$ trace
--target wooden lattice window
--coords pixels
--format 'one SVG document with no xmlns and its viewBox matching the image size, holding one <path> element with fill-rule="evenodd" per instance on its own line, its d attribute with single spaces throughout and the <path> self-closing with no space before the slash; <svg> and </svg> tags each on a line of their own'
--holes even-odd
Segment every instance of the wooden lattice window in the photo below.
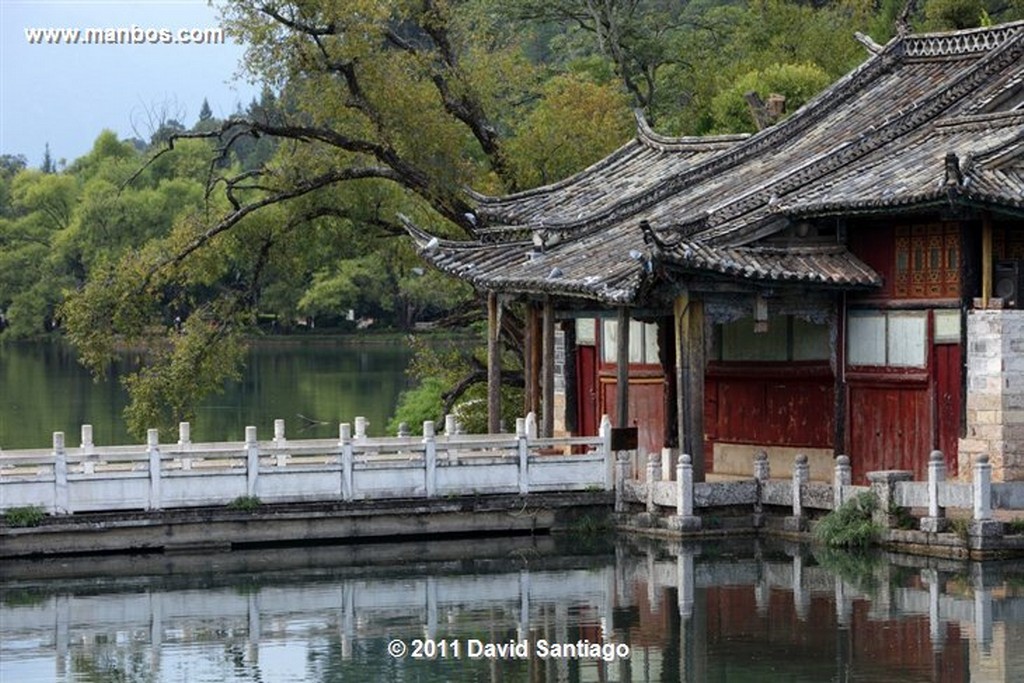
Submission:
<svg viewBox="0 0 1024 683">
<path fill-rule="evenodd" d="M 905 298 L 955 298 L 960 296 L 960 271 L 959 232 L 956 224 L 928 224 L 897 227 L 895 233 L 894 296 Z"/>
</svg>

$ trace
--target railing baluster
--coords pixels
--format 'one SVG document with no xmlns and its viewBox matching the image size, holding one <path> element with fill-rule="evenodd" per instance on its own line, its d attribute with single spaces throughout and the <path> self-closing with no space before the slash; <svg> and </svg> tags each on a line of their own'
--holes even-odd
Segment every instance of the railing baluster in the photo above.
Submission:
<svg viewBox="0 0 1024 683">
<path fill-rule="evenodd" d="M 147 510 L 158 510 L 162 508 L 161 492 L 161 459 L 159 447 L 159 430 L 150 428 L 147 432 L 147 452 L 149 467 L 149 498 Z"/>
<path fill-rule="evenodd" d="M 54 493 L 53 503 L 51 509 L 56 514 L 70 513 L 68 483 L 67 460 L 65 446 L 64 432 L 53 432 L 53 459 Z"/>
<path fill-rule="evenodd" d="M 247 495 L 251 497 L 257 497 L 259 469 L 259 445 L 257 439 L 257 428 L 254 426 L 247 426 L 245 430 L 245 441 L 247 484 Z"/>
<path fill-rule="evenodd" d="M 342 423 L 339 428 L 339 444 L 342 448 L 341 461 L 342 476 L 341 487 L 343 500 L 348 501 L 352 501 L 354 497 L 353 483 L 353 451 L 351 427 L 350 423 Z"/>
</svg>

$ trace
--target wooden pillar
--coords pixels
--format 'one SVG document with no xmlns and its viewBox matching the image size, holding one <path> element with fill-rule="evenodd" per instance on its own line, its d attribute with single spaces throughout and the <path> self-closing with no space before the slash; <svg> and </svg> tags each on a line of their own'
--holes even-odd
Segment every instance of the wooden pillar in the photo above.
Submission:
<svg viewBox="0 0 1024 683">
<path fill-rule="evenodd" d="M 987 210 L 982 217 L 982 242 L 981 267 L 982 277 L 981 288 L 982 308 L 988 308 L 990 299 L 992 295 L 993 271 L 993 229 L 991 215 Z"/>
<path fill-rule="evenodd" d="M 629 426 L 629 410 L 628 406 L 629 382 L 629 352 L 630 320 L 629 309 L 625 307 L 619 307 L 617 317 L 617 338 L 616 361 L 617 366 L 616 387 L 616 427 L 623 428 Z"/>
<path fill-rule="evenodd" d="M 500 303 L 496 292 L 490 291 L 487 296 L 488 324 L 487 365 L 488 423 L 488 433 L 495 434 L 500 431 L 501 405 L 500 316 Z"/>
<path fill-rule="evenodd" d="M 524 407 L 524 413 L 539 414 L 540 398 L 540 381 L 541 341 L 538 334 L 538 318 L 535 304 L 531 301 L 526 303 L 526 314 L 524 344 L 524 372 L 525 376 Z"/>
<path fill-rule="evenodd" d="M 659 360 L 664 376 L 663 412 L 664 416 L 663 442 L 666 447 L 673 448 L 679 448 L 678 433 L 678 424 L 675 417 L 678 413 L 678 398 L 675 353 L 675 327 L 673 317 L 666 316 L 659 319 L 658 324 L 658 350 Z"/>
<path fill-rule="evenodd" d="M 580 431 L 578 416 L 578 401 L 577 392 L 578 384 L 576 355 L 577 357 L 576 326 L 575 318 L 562 321 L 562 328 L 565 348 L 564 365 L 565 411 L 565 427 L 567 432 L 572 435 L 578 435 Z"/>
<path fill-rule="evenodd" d="M 543 357 L 542 366 L 542 436 L 548 438 L 553 436 L 554 426 L 555 344 L 554 306 L 550 298 L 546 298 L 543 305 L 542 322 Z"/>
<path fill-rule="evenodd" d="M 677 297 L 674 306 L 676 337 L 677 385 L 679 391 L 678 406 L 678 428 L 680 449 L 691 456 L 695 481 L 702 482 L 705 478 L 703 407 L 704 403 L 705 359 L 704 314 L 703 302 L 686 293 Z"/>
</svg>

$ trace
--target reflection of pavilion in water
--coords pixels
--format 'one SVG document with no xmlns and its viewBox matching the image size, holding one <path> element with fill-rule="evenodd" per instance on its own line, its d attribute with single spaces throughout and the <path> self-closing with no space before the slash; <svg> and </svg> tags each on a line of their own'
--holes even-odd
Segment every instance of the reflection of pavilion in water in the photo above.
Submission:
<svg viewBox="0 0 1024 683">
<path fill-rule="evenodd" d="M 27 605 L 8 600 L 0 604 L 0 638 L 10 656 L 48 655 L 57 679 L 65 678 L 73 660 L 109 655 L 110 647 L 128 651 L 152 673 L 171 667 L 188 647 L 206 643 L 218 652 L 234 652 L 238 669 L 258 672 L 288 644 L 298 649 L 294 660 L 306 666 L 308 650 L 294 643 L 330 643 L 342 662 L 354 658 L 386 660 L 385 646 L 389 638 L 546 639 L 551 642 L 599 641 L 631 644 L 632 659 L 612 662 L 533 659 L 515 671 L 490 666 L 491 679 L 541 681 L 706 681 L 771 672 L 797 680 L 857 680 L 1024 681 L 1024 652 L 1013 644 L 1024 638 L 1024 600 L 1011 590 L 1012 580 L 1000 566 L 929 561 L 928 567 L 882 564 L 852 583 L 836 576 L 795 547 L 754 558 L 711 554 L 712 547 L 654 544 L 638 553 L 620 548 L 615 561 L 593 566 L 593 559 L 568 568 L 507 572 L 475 565 L 467 575 L 457 563 L 406 576 L 314 577 L 303 575 L 253 585 L 179 590 L 140 583 L 134 592 L 97 592 L 95 588 L 59 593 Z M 421 664 L 408 659 L 388 663 L 394 669 L 410 669 Z"/>
</svg>

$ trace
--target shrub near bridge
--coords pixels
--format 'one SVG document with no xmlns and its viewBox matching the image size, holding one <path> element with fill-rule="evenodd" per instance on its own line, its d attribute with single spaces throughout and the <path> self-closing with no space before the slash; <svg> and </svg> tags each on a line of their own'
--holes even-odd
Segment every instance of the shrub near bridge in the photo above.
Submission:
<svg viewBox="0 0 1024 683">
<path fill-rule="evenodd" d="M 879 507 L 879 500 L 875 494 L 869 492 L 858 495 L 845 502 L 822 519 L 815 528 L 815 536 L 817 540 L 830 547 L 865 548 L 878 542 L 881 535 L 881 528 L 873 519 L 873 514 Z"/>
<path fill-rule="evenodd" d="M 6 525 L 10 527 L 34 527 L 39 525 L 46 515 L 44 508 L 36 505 L 28 506 L 14 507 L 7 510 L 3 515 L 3 520 Z"/>
</svg>

